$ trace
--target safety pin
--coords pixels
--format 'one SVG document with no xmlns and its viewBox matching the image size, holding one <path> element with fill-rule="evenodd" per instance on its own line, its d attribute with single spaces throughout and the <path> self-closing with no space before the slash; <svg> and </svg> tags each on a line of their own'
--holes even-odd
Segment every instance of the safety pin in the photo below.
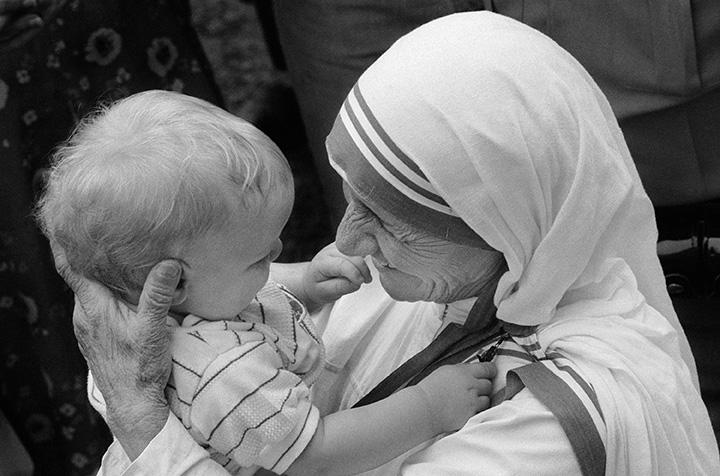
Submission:
<svg viewBox="0 0 720 476">
<path fill-rule="evenodd" d="M 509 337 L 509 333 L 505 333 L 500 336 L 499 340 L 489 348 L 479 354 L 477 354 L 477 358 L 479 362 L 489 362 L 493 360 L 496 355 L 499 348 L 502 343 Z"/>
</svg>

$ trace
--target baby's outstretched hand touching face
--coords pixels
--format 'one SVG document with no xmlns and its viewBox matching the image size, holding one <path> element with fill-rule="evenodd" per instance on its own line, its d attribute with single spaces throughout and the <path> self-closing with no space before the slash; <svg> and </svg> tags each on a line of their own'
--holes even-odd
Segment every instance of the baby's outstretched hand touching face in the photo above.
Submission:
<svg viewBox="0 0 720 476">
<path fill-rule="evenodd" d="M 427 400 L 431 410 L 433 422 L 439 433 L 444 433 L 454 431 L 464 426 L 468 419 L 490 406 L 490 395 L 492 391 L 492 378 L 497 372 L 495 364 L 488 362 L 482 363 L 464 363 L 441 366 L 416 385 Z"/>
<path fill-rule="evenodd" d="M 358 290 L 362 284 L 369 283 L 372 279 L 369 268 L 363 258 L 346 256 L 338 251 L 333 242 L 316 254 L 308 267 L 303 279 L 305 292 L 311 303 L 305 303 L 310 307 L 314 305 L 322 305 L 334 301 L 344 295 Z"/>
</svg>

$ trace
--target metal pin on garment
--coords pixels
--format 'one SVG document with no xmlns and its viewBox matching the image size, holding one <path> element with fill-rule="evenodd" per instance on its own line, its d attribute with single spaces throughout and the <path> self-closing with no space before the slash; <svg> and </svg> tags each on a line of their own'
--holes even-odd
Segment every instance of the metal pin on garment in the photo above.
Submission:
<svg viewBox="0 0 720 476">
<path fill-rule="evenodd" d="M 500 336 L 497 342 L 490 347 L 481 353 L 477 354 L 477 358 L 479 362 L 489 362 L 493 360 L 496 355 L 499 348 L 502 343 L 509 337 L 509 333 L 505 333 Z"/>
</svg>

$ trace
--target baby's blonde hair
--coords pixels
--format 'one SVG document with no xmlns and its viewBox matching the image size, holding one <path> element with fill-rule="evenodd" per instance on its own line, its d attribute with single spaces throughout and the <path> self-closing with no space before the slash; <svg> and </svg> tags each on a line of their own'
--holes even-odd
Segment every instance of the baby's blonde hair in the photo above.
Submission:
<svg viewBox="0 0 720 476">
<path fill-rule="evenodd" d="M 168 91 L 148 91 L 134 95 L 98 110 L 84 119 L 67 142 L 55 153 L 45 192 L 38 205 L 37 213 L 43 232 L 65 250 L 69 264 L 76 272 L 102 283 L 125 298 L 139 291 L 151 267 L 207 232 L 222 230 L 231 215 L 241 208 L 249 213 L 259 213 L 269 198 L 292 200 L 293 188 L 292 174 L 282 152 L 267 136 L 249 123 L 203 100 Z"/>
</svg>

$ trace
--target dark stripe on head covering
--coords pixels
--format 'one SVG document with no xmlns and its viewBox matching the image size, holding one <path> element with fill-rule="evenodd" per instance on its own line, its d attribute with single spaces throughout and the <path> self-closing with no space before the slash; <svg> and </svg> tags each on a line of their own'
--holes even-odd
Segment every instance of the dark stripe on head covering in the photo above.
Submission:
<svg viewBox="0 0 720 476">
<path fill-rule="evenodd" d="M 338 117 L 327 140 L 328 154 L 333 165 L 340 170 L 348 184 L 363 203 L 377 213 L 389 215 L 418 229 L 443 239 L 461 244 L 492 250 L 462 219 L 455 215 L 445 201 L 436 193 L 432 192 L 432 187 L 417 166 L 389 137 L 374 117 L 363 114 L 374 129 L 369 132 L 358 117 L 359 110 L 346 100 L 341 113 Z M 382 138 L 384 145 L 406 164 L 408 169 L 419 174 L 412 181 L 390 162 L 371 139 L 370 133 Z M 448 210 L 447 213 L 423 204 L 419 200 L 433 203 Z M 419 179 L 425 180 L 424 188 L 415 182 Z M 356 85 L 353 95 L 362 97 Z M 404 186 L 412 192 L 402 191 L 397 186 Z M 416 199 L 412 198 L 407 193 L 416 193 Z M 394 184 L 389 182 L 392 176 L 396 182 Z"/>
</svg>

